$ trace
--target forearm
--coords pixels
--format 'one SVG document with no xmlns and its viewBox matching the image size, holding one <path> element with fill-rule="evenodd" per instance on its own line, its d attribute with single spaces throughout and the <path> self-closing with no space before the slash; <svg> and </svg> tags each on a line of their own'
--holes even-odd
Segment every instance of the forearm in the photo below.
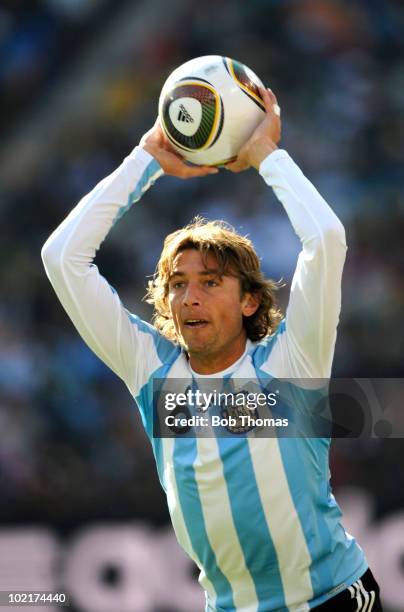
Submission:
<svg viewBox="0 0 404 612">
<path fill-rule="evenodd" d="M 285 150 L 277 150 L 267 157 L 260 166 L 260 173 L 267 184 L 271 186 L 284 208 L 297 235 L 298 235 L 305 249 L 316 248 L 318 244 L 328 238 L 345 248 L 345 233 L 343 225 L 324 199 L 291 158 Z"/>
</svg>

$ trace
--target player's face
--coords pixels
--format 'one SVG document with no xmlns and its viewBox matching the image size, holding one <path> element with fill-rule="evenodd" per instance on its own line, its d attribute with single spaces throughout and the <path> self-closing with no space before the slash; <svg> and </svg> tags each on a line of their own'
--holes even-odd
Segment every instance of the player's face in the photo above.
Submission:
<svg viewBox="0 0 404 612">
<path fill-rule="evenodd" d="M 178 338 L 188 353 L 191 365 L 199 373 L 208 374 L 223 370 L 236 361 L 245 352 L 246 334 L 243 324 L 242 316 L 251 316 L 259 306 L 258 300 L 250 294 L 241 295 L 240 280 L 233 276 L 219 276 L 217 260 L 213 254 L 208 254 L 207 267 L 204 266 L 200 252 L 194 249 L 188 249 L 179 253 L 174 260 L 173 273 L 169 282 L 169 305 Z"/>
</svg>

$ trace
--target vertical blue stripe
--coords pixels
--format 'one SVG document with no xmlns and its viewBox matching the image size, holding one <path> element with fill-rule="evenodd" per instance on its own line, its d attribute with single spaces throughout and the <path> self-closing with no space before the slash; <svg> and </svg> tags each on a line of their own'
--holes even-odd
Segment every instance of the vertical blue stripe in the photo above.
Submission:
<svg viewBox="0 0 404 612">
<path fill-rule="evenodd" d="M 181 348 L 163 336 L 151 325 L 147 323 L 134 314 L 130 314 L 129 317 L 133 325 L 137 327 L 140 332 L 151 335 L 153 339 L 154 347 L 158 358 L 162 364 L 161 367 L 156 369 L 142 388 L 135 399 L 138 406 L 144 428 L 151 442 L 156 462 L 159 477 L 162 485 L 165 491 L 165 484 L 163 480 L 164 471 L 162 446 L 161 439 L 153 437 L 153 426 L 155 394 L 157 390 L 154 387 L 155 380 L 165 380 L 172 366 L 181 353 Z"/>
<path fill-rule="evenodd" d="M 120 209 L 114 221 L 113 225 L 122 217 L 135 202 L 139 200 L 145 191 L 153 184 L 160 174 L 162 170 L 156 159 L 152 159 L 143 172 L 133 191 L 128 196 L 127 204 Z"/>
<path fill-rule="evenodd" d="M 160 367 L 156 371 L 149 379 L 147 383 L 143 386 L 138 395 L 135 399 L 138 406 L 144 428 L 151 442 L 156 464 L 158 474 L 162 488 L 166 491 L 164 479 L 164 457 L 161 438 L 155 438 L 153 435 L 154 403 L 158 394 L 158 389 L 155 389 L 155 379 L 160 380 L 165 379 L 169 370 L 177 357 L 176 351 L 172 351 L 171 360 Z"/>
<path fill-rule="evenodd" d="M 279 325 L 274 335 L 264 338 L 258 345 L 252 356 L 253 363 L 256 370 L 259 370 L 263 364 L 267 361 L 275 345 L 279 335 L 283 334 L 286 330 L 286 324 L 284 318 Z M 268 374 L 262 373 L 264 376 L 268 376 Z"/>
<path fill-rule="evenodd" d="M 336 584 L 333 570 L 329 563 L 330 555 L 333 545 L 333 539 L 324 518 L 324 511 L 326 503 L 321 489 L 328 480 L 328 464 L 329 440 L 324 438 L 315 439 L 302 437 L 297 438 L 279 437 L 278 441 L 282 459 L 291 494 L 312 560 L 320 560 L 310 567 L 310 572 L 314 598 L 325 591 L 325 585 L 330 585 L 330 589 Z M 315 498 L 317 504 L 312 503 Z"/>
<path fill-rule="evenodd" d="M 164 337 L 154 326 L 144 321 L 134 314 L 130 313 L 129 316 L 131 323 L 137 327 L 139 331 L 152 336 L 155 350 L 160 361 L 164 364 L 163 367 L 167 366 L 169 368 L 171 367 L 176 357 L 181 353 L 181 349 L 178 345 Z M 163 378 L 162 374 L 159 378 Z"/>
<path fill-rule="evenodd" d="M 269 530 L 262 505 L 247 439 L 217 438 L 221 458 L 230 501 L 233 519 L 243 553 L 246 565 L 254 583 L 259 604 L 258 611 L 264 612 L 268 611 L 268 601 L 275 602 L 277 609 L 285 605 L 284 592 L 275 548 Z"/>
<path fill-rule="evenodd" d="M 158 162 L 153 158 L 145 169 L 141 177 L 134 190 L 130 193 L 128 198 L 127 207 L 129 207 L 134 203 L 139 200 L 143 192 L 150 186 L 151 186 L 158 176 L 161 171 L 161 167 Z"/>
<path fill-rule="evenodd" d="M 231 585 L 218 566 L 216 556 L 210 544 L 207 532 L 193 464 L 197 455 L 197 442 L 195 438 L 180 438 L 176 437 L 173 456 L 175 468 L 175 473 L 178 495 L 185 523 L 192 547 L 200 561 L 205 571 L 207 577 L 212 584 L 217 594 L 217 607 L 229 610 L 235 609 Z"/>
</svg>

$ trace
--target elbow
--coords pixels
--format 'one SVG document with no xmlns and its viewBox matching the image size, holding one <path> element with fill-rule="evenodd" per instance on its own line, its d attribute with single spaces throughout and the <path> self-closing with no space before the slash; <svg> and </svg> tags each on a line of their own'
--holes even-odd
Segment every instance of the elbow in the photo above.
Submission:
<svg viewBox="0 0 404 612">
<path fill-rule="evenodd" d="M 322 242 L 324 242 L 329 248 L 333 248 L 337 249 L 341 248 L 344 252 L 347 250 L 346 235 L 345 229 L 343 225 L 338 218 L 335 218 L 334 222 L 330 225 L 324 229 Z"/>
<path fill-rule="evenodd" d="M 326 266 L 331 266 L 335 269 L 342 267 L 345 261 L 347 249 L 345 230 L 342 224 L 339 221 L 327 227 L 323 227 L 321 232 L 311 238 L 304 246 L 304 250 L 311 259 L 327 262 Z"/>
<path fill-rule="evenodd" d="M 311 253 L 312 256 L 316 255 L 320 256 L 324 252 L 341 252 L 345 253 L 347 249 L 345 229 L 341 222 L 337 219 L 334 223 L 322 227 L 321 230 L 304 242 L 304 250 Z"/>
<path fill-rule="evenodd" d="M 345 228 L 344 227 L 340 221 L 337 222 L 339 223 L 329 230 L 331 235 L 330 238 L 334 243 L 337 243 L 346 250 L 347 249 L 346 236 Z"/>
<path fill-rule="evenodd" d="M 342 224 L 340 223 L 328 229 L 324 234 L 322 248 L 328 266 L 332 268 L 335 273 L 343 268 L 345 262 L 347 249 L 345 230 Z"/>
<path fill-rule="evenodd" d="M 50 236 L 43 246 L 41 250 L 41 256 L 43 264 L 47 273 L 50 278 L 61 268 L 61 263 L 62 259 L 61 255 L 61 251 L 57 242 L 52 239 L 54 237 Z"/>
</svg>

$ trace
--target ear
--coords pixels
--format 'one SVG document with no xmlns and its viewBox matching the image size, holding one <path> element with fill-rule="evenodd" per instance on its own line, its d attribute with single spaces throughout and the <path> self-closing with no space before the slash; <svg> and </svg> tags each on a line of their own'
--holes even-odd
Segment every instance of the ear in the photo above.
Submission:
<svg viewBox="0 0 404 612">
<path fill-rule="evenodd" d="M 247 317 L 252 316 L 256 312 L 260 305 L 261 300 L 259 294 L 255 293 L 245 293 L 242 299 L 241 304 L 242 310 L 242 314 Z"/>
</svg>

